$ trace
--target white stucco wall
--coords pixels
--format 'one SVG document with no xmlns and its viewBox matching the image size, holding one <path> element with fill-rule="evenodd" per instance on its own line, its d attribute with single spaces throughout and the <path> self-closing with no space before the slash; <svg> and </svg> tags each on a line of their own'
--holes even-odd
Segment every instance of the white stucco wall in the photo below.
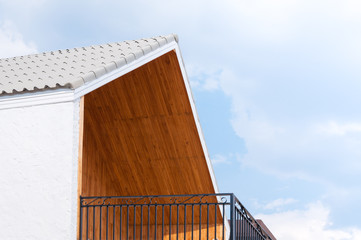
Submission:
<svg viewBox="0 0 361 240">
<path fill-rule="evenodd" d="M 79 101 L 0 110 L 0 234 L 0 239 L 9 240 L 37 240 L 76 239 L 77 201 L 77 170 Z"/>
</svg>

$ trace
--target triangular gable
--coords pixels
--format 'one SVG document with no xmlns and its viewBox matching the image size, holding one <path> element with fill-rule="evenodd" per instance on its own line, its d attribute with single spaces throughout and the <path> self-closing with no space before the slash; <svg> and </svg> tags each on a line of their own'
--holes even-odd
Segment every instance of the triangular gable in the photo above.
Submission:
<svg viewBox="0 0 361 240">
<path fill-rule="evenodd" d="M 203 165 L 202 169 L 208 171 L 204 180 L 211 184 L 213 190 L 208 192 L 218 192 L 218 188 L 201 129 L 184 66 L 178 45 L 176 35 L 168 35 L 168 36 L 111 44 L 72 49 L 5 59 L 0 60 L 0 92 L 0 109 L 72 101 L 95 91 L 103 86 L 116 80 L 130 72 L 137 69 L 162 56 L 171 52 L 177 61 L 176 67 L 179 68 L 179 78 L 182 83 L 182 88 L 184 88 L 185 100 L 189 106 L 188 111 L 194 125 L 191 131 L 195 131 L 197 138 L 197 147 L 202 153 Z M 41 76 L 44 76 L 48 74 L 48 78 L 44 80 Z M 64 74 L 59 74 L 62 70 Z"/>
</svg>

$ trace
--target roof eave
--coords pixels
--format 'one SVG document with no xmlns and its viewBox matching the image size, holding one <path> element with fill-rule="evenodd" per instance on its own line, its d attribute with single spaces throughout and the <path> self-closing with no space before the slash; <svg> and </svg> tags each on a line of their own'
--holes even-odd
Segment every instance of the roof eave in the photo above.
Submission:
<svg viewBox="0 0 361 240">
<path fill-rule="evenodd" d="M 178 43 L 175 40 L 135 60 L 130 63 L 107 73 L 91 81 L 84 81 L 80 78 L 77 84 L 71 85 L 67 88 L 53 88 L 43 89 L 36 91 L 30 91 L 14 94 L 8 94 L 0 95 L 0 110 L 5 109 L 40 105 L 73 101 L 119 77 L 145 64 L 170 51 L 179 51 Z"/>
</svg>

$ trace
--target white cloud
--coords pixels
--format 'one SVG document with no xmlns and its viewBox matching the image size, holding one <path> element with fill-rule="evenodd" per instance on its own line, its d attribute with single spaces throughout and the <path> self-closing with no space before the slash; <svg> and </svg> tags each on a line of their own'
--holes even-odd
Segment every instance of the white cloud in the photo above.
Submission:
<svg viewBox="0 0 361 240">
<path fill-rule="evenodd" d="M 268 212 L 279 212 L 285 209 L 290 209 L 290 206 L 295 203 L 299 202 L 299 201 L 293 198 L 279 198 L 269 202 L 261 202 L 255 199 L 253 200 L 253 204 L 255 208 L 262 212 L 262 211 L 266 210 Z"/>
<path fill-rule="evenodd" d="M 9 9 L 16 10 L 22 9 L 25 10 L 34 7 L 38 7 L 42 5 L 47 2 L 49 1 L 47 0 L 14 0 L 10 1 L 4 0 L 0 0 L 0 4 L 1 4 L 3 8 L 9 10 Z"/>
<path fill-rule="evenodd" d="M 352 174 L 359 174 L 361 169 L 361 129 L 361 123 L 356 121 L 345 123 L 340 120 L 329 120 L 323 116 L 311 115 L 309 107 L 307 103 L 295 110 L 290 103 L 287 107 L 289 111 L 300 111 L 304 112 L 303 119 L 289 117 L 288 112 L 279 112 L 276 105 L 269 109 L 269 103 L 275 101 L 271 98 L 263 98 L 262 94 L 265 90 L 266 80 L 243 78 L 231 70 L 225 68 L 219 76 L 221 89 L 232 99 L 232 106 L 233 116 L 231 120 L 234 129 L 237 135 L 245 140 L 248 152 L 243 160 L 243 164 L 255 167 L 260 170 L 282 177 L 294 177 L 306 180 L 323 182 L 338 181 L 337 176 Z M 282 97 L 292 99 L 292 95 L 284 92 Z M 308 98 L 306 94 L 299 98 Z M 271 88 L 266 91 L 275 90 Z"/>
<path fill-rule="evenodd" d="M 211 92 L 220 89 L 219 77 L 220 71 L 218 70 L 206 71 L 198 65 L 197 66 L 190 64 L 188 65 L 187 66 L 187 70 L 190 81 L 192 88 L 205 91 L 209 91 Z"/>
<path fill-rule="evenodd" d="M 292 198 L 280 198 L 266 204 L 263 208 L 267 210 L 278 209 L 281 207 L 285 207 L 283 206 L 288 205 L 296 202 L 298 201 Z"/>
<path fill-rule="evenodd" d="M 342 136 L 348 134 L 357 133 L 361 132 L 361 123 L 339 123 L 334 121 L 330 121 L 330 122 L 316 126 L 316 131 L 320 132 L 321 134 L 334 135 Z"/>
<path fill-rule="evenodd" d="M 302 5 L 302 1 L 292 0 L 278 0 L 272 1 L 262 0 L 260 1 L 233 1 L 233 7 L 231 11 L 240 19 L 235 23 L 240 25 L 243 32 L 242 35 L 248 38 L 250 37 L 258 42 L 268 43 L 283 42 L 293 37 L 294 30 L 292 24 L 297 16 L 297 12 L 299 12 Z"/>
<path fill-rule="evenodd" d="M 22 35 L 19 33 L 14 25 L 11 21 L 4 21 L 4 22 L 0 24 L 0 57 L 3 58 L 22 55 L 31 54 L 36 53 L 37 51 L 35 44 L 30 42 L 31 43 L 26 43 L 23 39 Z"/>
<path fill-rule="evenodd" d="M 271 214 L 260 214 L 256 216 L 256 218 L 262 219 L 278 240 L 303 240 L 307 239 L 328 240 L 361 240 L 361 229 L 355 228 L 334 228 L 329 216 L 330 210 L 320 202 L 316 202 L 311 204 L 307 205 L 305 209 L 301 209 L 293 210 Z"/>
<path fill-rule="evenodd" d="M 229 157 L 219 154 L 215 154 L 211 159 L 212 163 L 215 164 L 229 164 L 232 162 L 227 158 Z"/>
</svg>

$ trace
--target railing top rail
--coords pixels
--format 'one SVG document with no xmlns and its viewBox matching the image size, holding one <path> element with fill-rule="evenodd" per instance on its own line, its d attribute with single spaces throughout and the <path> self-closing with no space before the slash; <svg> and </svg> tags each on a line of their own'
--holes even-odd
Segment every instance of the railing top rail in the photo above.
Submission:
<svg viewBox="0 0 361 240">
<path fill-rule="evenodd" d="M 156 198 L 162 198 L 181 197 L 192 197 L 211 196 L 230 196 L 234 194 L 232 193 L 211 193 L 209 194 L 188 194 L 170 195 L 149 195 L 131 196 L 80 196 L 80 199 L 93 199 L 97 198 L 98 199 L 102 199 L 106 198 L 107 199 L 111 199 L 116 198 L 114 199 L 129 198 L 151 198 L 149 197 Z"/>
<path fill-rule="evenodd" d="M 213 205 L 231 205 L 229 200 L 233 194 L 227 193 L 213 193 L 211 194 L 193 194 L 171 195 L 155 195 L 133 196 L 94 196 L 80 197 L 80 206 L 83 207 L 109 206 L 118 205 L 116 206 L 123 205 L 135 206 L 146 205 L 155 205 L 159 206 L 164 205 L 164 206 L 173 205 L 202 205 L 206 204 Z"/>
</svg>

